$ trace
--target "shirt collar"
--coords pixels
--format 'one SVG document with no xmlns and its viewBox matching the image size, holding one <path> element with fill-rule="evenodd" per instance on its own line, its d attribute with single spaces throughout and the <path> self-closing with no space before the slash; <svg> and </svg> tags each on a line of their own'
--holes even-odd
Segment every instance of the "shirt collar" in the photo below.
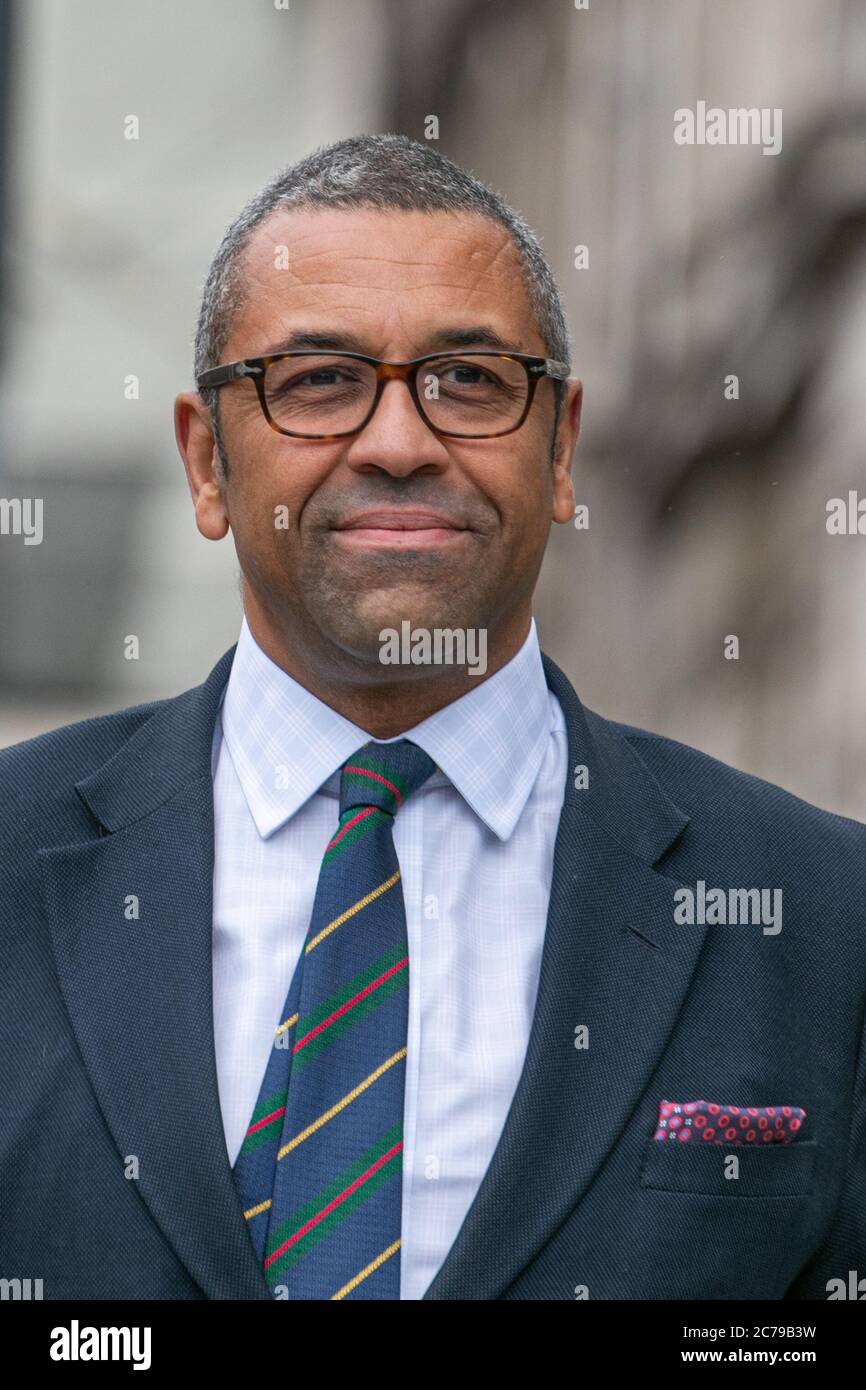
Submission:
<svg viewBox="0 0 866 1390">
<path fill-rule="evenodd" d="M 331 708 L 270 660 L 257 644 L 244 617 L 221 708 L 221 730 L 256 828 L 263 839 L 276 832 L 319 789 L 338 794 L 340 767 L 372 736 Z M 549 695 L 533 616 L 525 642 L 509 662 L 471 690 L 398 736 L 413 739 L 438 765 L 425 787 L 451 783 L 486 825 L 504 842 L 512 834 L 538 775 L 551 728 Z"/>
</svg>

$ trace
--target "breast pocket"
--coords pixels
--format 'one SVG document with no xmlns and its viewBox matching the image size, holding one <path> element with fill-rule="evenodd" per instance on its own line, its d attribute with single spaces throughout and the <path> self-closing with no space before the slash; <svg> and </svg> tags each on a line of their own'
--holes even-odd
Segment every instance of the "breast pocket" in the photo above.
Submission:
<svg viewBox="0 0 866 1390">
<path fill-rule="evenodd" d="M 650 1140 L 647 1144 L 641 1171 L 641 1186 L 662 1191 L 698 1194 L 732 1198 L 809 1196 L 813 1191 L 814 1171 L 818 1146 L 815 1142 L 776 1143 L 759 1146 L 660 1141 Z M 737 1166 L 728 1162 L 732 1155 L 738 1160 Z"/>
</svg>

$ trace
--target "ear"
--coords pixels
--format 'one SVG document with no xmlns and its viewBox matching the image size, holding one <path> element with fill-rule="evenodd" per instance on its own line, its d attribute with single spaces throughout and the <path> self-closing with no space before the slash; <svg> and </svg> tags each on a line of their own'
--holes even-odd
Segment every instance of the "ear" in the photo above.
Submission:
<svg viewBox="0 0 866 1390">
<path fill-rule="evenodd" d="M 198 530 L 208 539 L 221 540 L 229 530 L 229 521 L 220 469 L 220 462 L 209 411 L 198 392 L 183 392 L 177 396 L 174 408 L 175 438 L 183 461 L 194 506 Z"/>
<path fill-rule="evenodd" d="M 567 384 L 554 442 L 553 519 L 561 524 L 571 520 L 574 514 L 575 501 L 571 472 L 573 456 L 579 435 L 583 395 L 582 381 L 569 377 Z"/>
</svg>

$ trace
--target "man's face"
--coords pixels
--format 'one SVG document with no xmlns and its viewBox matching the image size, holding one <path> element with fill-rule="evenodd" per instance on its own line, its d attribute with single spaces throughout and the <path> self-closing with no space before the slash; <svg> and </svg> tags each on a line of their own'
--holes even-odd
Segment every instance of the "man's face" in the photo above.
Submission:
<svg viewBox="0 0 866 1390">
<path fill-rule="evenodd" d="M 404 382 L 388 381 L 372 419 L 358 434 L 330 442 L 284 437 L 268 427 L 252 381 L 236 382 L 221 390 L 220 419 L 230 472 L 222 496 L 210 487 L 196 502 L 200 529 L 214 535 L 214 508 L 222 507 L 232 531 L 248 597 L 285 638 L 377 666 L 383 628 L 485 628 L 492 636 L 529 607 L 552 519 L 567 521 L 573 513 L 570 467 L 579 411 L 579 383 L 570 382 L 559 433 L 560 458 L 551 465 L 554 394 L 550 379 L 541 381 L 527 419 L 519 429 L 503 437 L 477 440 L 439 437 L 420 419 Z M 257 229 L 243 257 L 243 299 L 220 360 L 266 355 L 297 331 L 353 336 L 357 351 L 397 362 L 448 348 L 441 335 L 477 326 L 496 334 L 507 349 L 546 356 L 526 295 L 518 255 L 505 229 L 487 218 L 399 211 L 299 209 L 275 212 Z M 355 514 L 379 508 L 444 512 L 455 528 L 387 533 L 342 527 Z M 288 248 L 288 268 L 278 268 L 282 246 Z M 460 346 L 490 347 L 484 340 Z"/>
</svg>

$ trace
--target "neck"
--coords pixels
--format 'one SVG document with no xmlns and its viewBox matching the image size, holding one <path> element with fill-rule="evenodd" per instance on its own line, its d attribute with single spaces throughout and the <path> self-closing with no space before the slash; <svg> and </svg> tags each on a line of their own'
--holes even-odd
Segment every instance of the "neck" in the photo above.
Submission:
<svg viewBox="0 0 866 1390">
<path fill-rule="evenodd" d="M 364 663 L 341 650 L 310 641 L 307 635 L 290 634 L 275 627 L 245 586 L 244 609 L 247 623 L 258 646 L 272 661 L 317 698 L 376 739 L 395 738 L 482 683 L 511 660 L 526 640 L 531 624 L 531 607 L 529 603 L 495 630 L 487 629 L 486 667 L 476 675 L 464 666 L 424 665 L 406 666 L 389 667 L 378 662 Z"/>
</svg>

